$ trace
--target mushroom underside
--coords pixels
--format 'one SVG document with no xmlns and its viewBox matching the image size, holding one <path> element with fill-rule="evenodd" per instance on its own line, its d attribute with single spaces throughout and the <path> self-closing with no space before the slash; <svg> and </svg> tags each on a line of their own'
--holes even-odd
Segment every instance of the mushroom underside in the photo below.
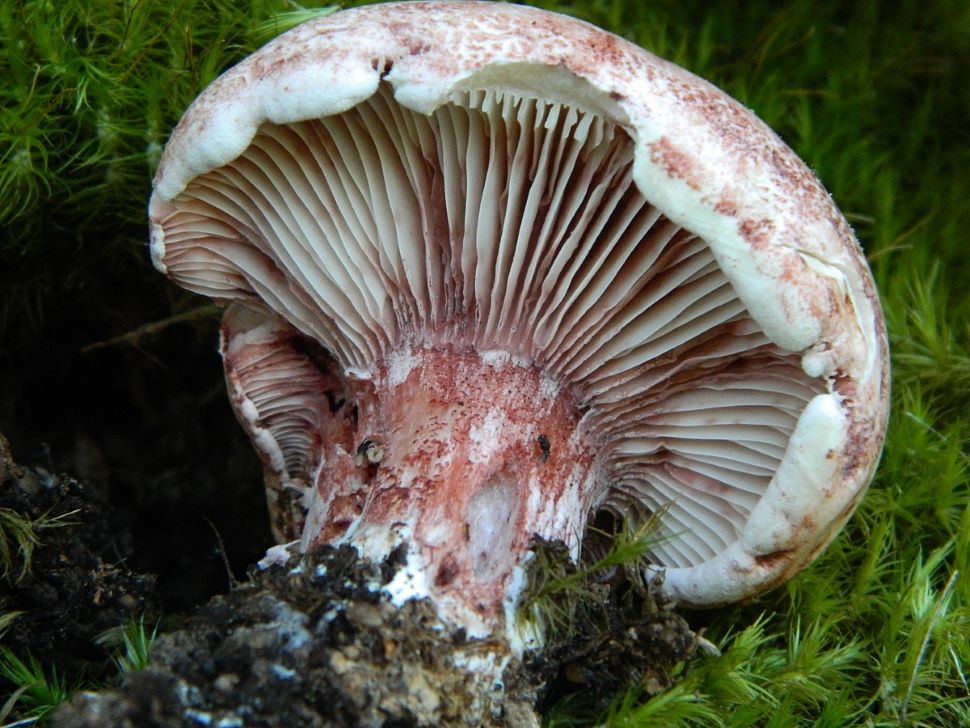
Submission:
<svg viewBox="0 0 970 728">
<path fill-rule="evenodd" d="M 382 82 L 376 94 L 343 113 L 286 125 L 263 124 L 241 157 L 194 179 L 163 211 L 164 266 L 177 283 L 213 298 L 240 304 L 223 350 L 259 344 L 262 355 L 226 360 L 236 406 L 266 461 L 271 500 L 286 497 L 291 520 L 276 523 L 280 538 L 306 527 L 299 515 L 362 468 L 381 465 L 353 452 L 356 469 L 328 471 L 334 441 L 358 438 L 333 423 L 355 406 L 354 418 L 384 396 L 388 381 L 403 382 L 400 362 L 475 355 L 483 372 L 503 367 L 540 373 L 574 415 L 566 419 L 593 451 L 595 484 L 581 493 L 579 524 L 599 511 L 623 518 L 664 509 L 660 535 L 650 557 L 660 566 L 689 569 L 714 559 L 736 543 L 783 461 L 800 418 L 813 399 L 830 391 L 828 383 L 803 372 L 799 353 L 779 349 L 752 318 L 702 238 L 675 224 L 640 193 L 633 179 L 634 142 L 622 126 L 582 107 L 494 90 L 459 91 L 428 116 L 398 104 L 390 85 Z M 410 447 L 390 433 L 377 445 L 384 451 Z M 576 533 L 557 534 L 575 547 Z M 313 527 L 323 529 L 319 505 Z M 290 369 L 268 365 L 282 359 Z"/>
</svg>

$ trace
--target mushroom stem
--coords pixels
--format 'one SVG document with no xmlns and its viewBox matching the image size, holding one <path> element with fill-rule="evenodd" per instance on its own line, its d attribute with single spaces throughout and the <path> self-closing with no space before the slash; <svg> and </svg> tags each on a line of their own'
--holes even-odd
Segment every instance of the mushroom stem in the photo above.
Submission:
<svg viewBox="0 0 970 728">
<path fill-rule="evenodd" d="M 577 552 L 593 492 L 593 453 L 587 438 L 583 437 L 582 416 L 573 396 L 531 364 L 517 362 L 504 353 L 480 354 L 473 350 L 448 346 L 397 351 L 382 362 L 373 380 L 362 384 L 356 397 L 358 442 L 354 453 L 357 475 L 344 483 L 334 482 L 332 469 L 322 469 L 312 496 L 317 502 L 304 531 L 304 546 L 346 540 L 367 557 L 380 561 L 402 547 L 407 561 L 389 588 L 395 599 L 431 596 L 443 617 L 477 635 L 491 632 L 515 603 L 521 586 L 514 573 L 525 557 L 534 534 L 561 540 Z"/>
</svg>

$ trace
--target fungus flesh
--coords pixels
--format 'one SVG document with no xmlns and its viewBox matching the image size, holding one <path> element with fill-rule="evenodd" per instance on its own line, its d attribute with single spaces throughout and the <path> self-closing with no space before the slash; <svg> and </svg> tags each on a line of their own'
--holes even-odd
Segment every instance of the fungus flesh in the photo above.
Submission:
<svg viewBox="0 0 970 728">
<path fill-rule="evenodd" d="M 181 286 L 229 304 L 223 323 L 222 348 L 232 404 L 264 462 L 275 535 L 306 549 L 317 543 L 349 542 L 374 560 L 401 553 L 404 565 L 388 589 L 396 600 L 430 596 L 442 615 L 476 635 L 493 631 L 515 605 L 532 536 L 563 541 L 578 555 L 587 522 L 601 511 L 623 520 L 663 510 L 661 536 L 651 555 L 669 594 L 703 607 L 739 600 L 782 581 L 813 558 L 850 514 L 874 469 L 885 428 L 887 381 L 884 328 L 870 273 L 846 223 L 808 169 L 754 116 L 705 82 L 585 23 L 518 6 L 442 2 L 382 5 L 338 13 L 287 33 L 222 77 L 190 108 L 166 149 L 150 206 L 154 263 Z"/>
</svg>

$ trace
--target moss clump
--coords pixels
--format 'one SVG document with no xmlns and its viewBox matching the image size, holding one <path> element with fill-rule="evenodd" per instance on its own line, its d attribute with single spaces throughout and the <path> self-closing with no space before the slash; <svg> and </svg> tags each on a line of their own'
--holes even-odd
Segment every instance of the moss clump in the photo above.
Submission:
<svg viewBox="0 0 970 728">
<path fill-rule="evenodd" d="M 644 697 L 669 689 L 674 683 L 673 677 L 693 655 L 700 643 L 708 644 L 692 631 L 671 600 L 658 595 L 659 576 L 648 582 L 642 572 L 656 525 L 654 518 L 633 529 L 626 527 L 602 540 L 602 553 L 577 565 L 562 542 L 552 542 L 535 537 L 526 567 L 526 588 L 521 598 L 518 617 L 524 628 L 535 627 L 542 636 L 542 647 L 525 656 L 527 667 L 533 674 L 533 682 L 540 687 L 539 711 L 554 714 L 562 710 L 560 703 L 565 702 L 573 715 L 597 716 L 618 693 L 632 689 Z"/>
</svg>

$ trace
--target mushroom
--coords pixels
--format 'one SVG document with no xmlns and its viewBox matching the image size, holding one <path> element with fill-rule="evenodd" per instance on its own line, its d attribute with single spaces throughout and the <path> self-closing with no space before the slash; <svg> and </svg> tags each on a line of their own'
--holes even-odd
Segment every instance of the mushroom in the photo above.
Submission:
<svg viewBox="0 0 970 728">
<path fill-rule="evenodd" d="M 812 172 L 753 113 L 694 75 L 585 22 L 530 8 L 482 2 L 413 2 L 351 9 L 296 27 L 222 75 L 189 108 L 165 148 L 150 204 L 152 261 L 180 285 L 226 304 L 221 347 L 233 406 L 263 460 L 275 535 L 305 548 L 347 541 L 372 560 L 396 555 L 403 565 L 387 588 L 396 601 L 428 596 L 444 618 L 478 636 L 498 629 L 523 590 L 523 568 L 534 535 L 563 541 L 578 555 L 586 525 L 600 513 L 620 520 L 662 510 L 661 536 L 650 555 L 665 592 L 689 606 L 706 607 L 742 600 L 780 583 L 810 562 L 846 522 L 871 478 L 884 439 L 889 385 L 884 323 L 871 274 L 850 228 Z"/>
</svg>

